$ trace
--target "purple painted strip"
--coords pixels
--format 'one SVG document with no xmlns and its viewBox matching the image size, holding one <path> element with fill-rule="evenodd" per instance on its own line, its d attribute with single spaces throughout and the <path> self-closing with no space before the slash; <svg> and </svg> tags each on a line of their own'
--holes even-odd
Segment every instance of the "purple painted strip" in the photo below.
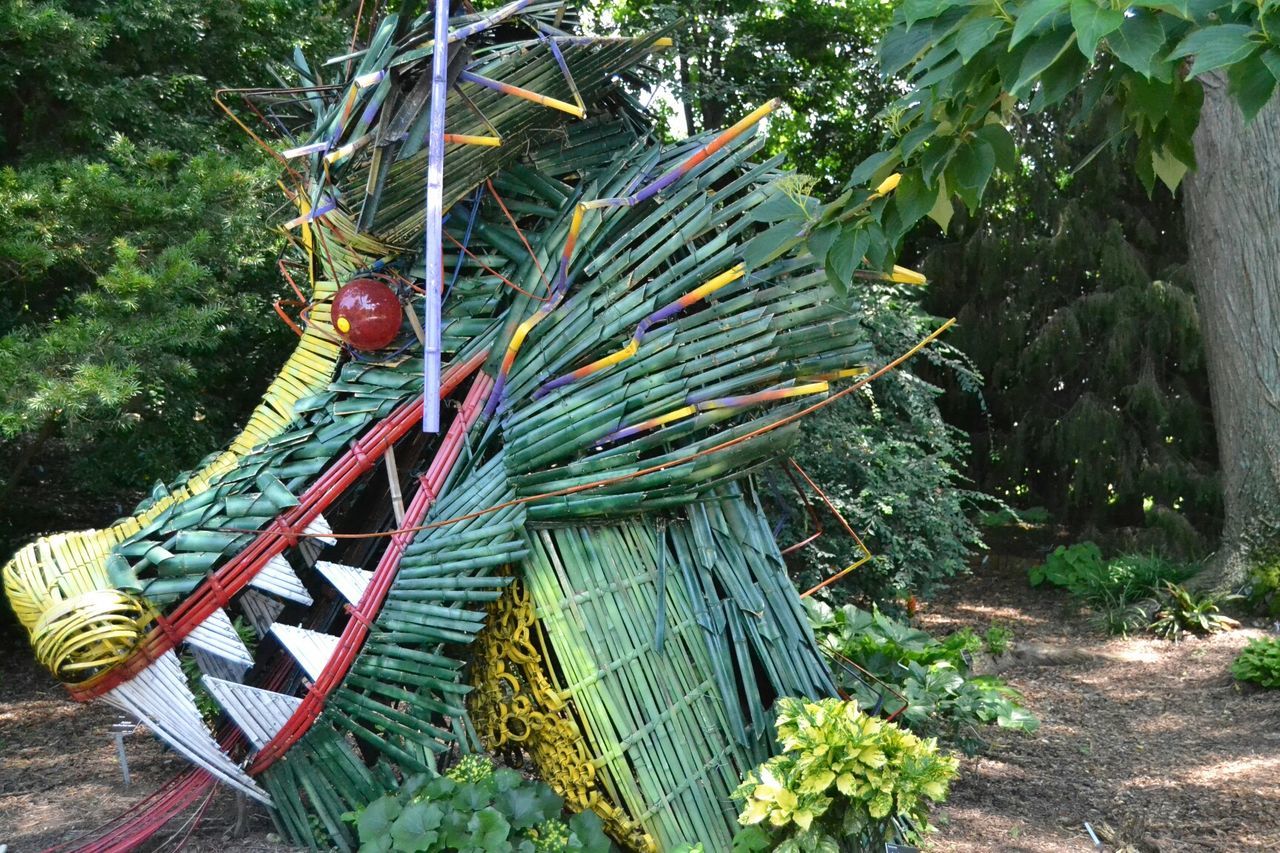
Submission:
<svg viewBox="0 0 1280 853">
<path fill-rule="evenodd" d="M 429 433 L 438 433 L 440 429 L 441 331 L 441 295 L 443 283 L 442 225 L 445 106 L 447 91 L 449 0 L 436 0 L 435 8 L 430 125 L 426 192 L 425 229 L 424 371 L 423 402 L 423 431 Z"/>
</svg>

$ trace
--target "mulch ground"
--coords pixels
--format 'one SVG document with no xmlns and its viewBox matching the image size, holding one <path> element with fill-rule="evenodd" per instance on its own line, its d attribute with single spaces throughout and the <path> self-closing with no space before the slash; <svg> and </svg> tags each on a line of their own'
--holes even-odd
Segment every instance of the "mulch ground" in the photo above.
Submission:
<svg viewBox="0 0 1280 853">
<path fill-rule="evenodd" d="M 1264 633 L 1256 627 L 1176 644 L 1145 638 L 1110 638 L 1092 631 L 1061 593 L 1030 589 L 1025 582 L 1026 561 L 992 559 L 930 602 L 918 619 L 923 628 L 939 634 L 969 626 L 980 632 L 997 622 L 1015 631 L 1015 651 L 994 664 L 1043 721 L 1034 736 L 995 731 L 985 755 L 965 760 L 949 801 L 934 816 L 940 831 L 925 846 L 935 853 L 971 851 L 1093 851 L 1082 825 L 1087 821 L 1106 839 L 1109 852 L 1280 850 L 1280 694 L 1242 690 L 1229 676 L 1229 663 L 1249 639 Z M 38 850 L 73 839 L 131 807 L 174 776 L 185 763 L 142 732 L 125 740 L 133 785 L 124 788 L 109 727 L 120 716 L 109 707 L 76 705 L 34 663 L 21 642 L 0 647 L 0 841 L 13 853 Z M 249 805 L 246 834 L 231 837 L 237 814 L 234 796 L 221 790 L 185 846 L 195 851 L 281 851 L 265 810 Z M 185 833 L 177 824 L 159 839 L 173 850 Z"/>
</svg>

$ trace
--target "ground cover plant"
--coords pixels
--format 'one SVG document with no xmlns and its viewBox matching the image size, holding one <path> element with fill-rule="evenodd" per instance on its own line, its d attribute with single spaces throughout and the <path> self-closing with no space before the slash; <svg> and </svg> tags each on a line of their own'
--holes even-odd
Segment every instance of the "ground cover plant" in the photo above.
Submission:
<svg viewBox="0 0 1280 853">
<path fill-rule="evenodd" d="M 1239 680 L 1253 683 L 1265 688 L 1273 689 L 1280 688 L 1280 638 L 1269 637 L 1251 641 L 1232 664 L 1232 674 Z"/>
<path fill-rule="evenodd" d="M 810 618 L 821 647 L 830 657 L 841 688 L 868 708 L 899 717 L 902 723 L 918 735 L 938 738 L 968 754 L 975 754 L 986 746 L 980 730 L 990 725 L 1033 733 L 1039 725 L 1036 717 L 1019 704 L 1020 695 L 997 677 L 972 674 L 970 656 L 985 646 L 1007 646 L 1010 637 L 999 632 L 986 640 L 965 629 L 939 639 L 893 619 L 874 607 L 870 612 L 849 604 L 836 610 L 816 602 L 809 605 Z"/>
</svg>

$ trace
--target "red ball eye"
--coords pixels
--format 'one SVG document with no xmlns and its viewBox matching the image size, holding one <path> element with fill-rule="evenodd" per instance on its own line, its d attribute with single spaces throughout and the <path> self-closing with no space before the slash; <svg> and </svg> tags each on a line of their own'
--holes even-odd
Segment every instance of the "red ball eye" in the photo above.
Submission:
<svg viewBox="0 0 1280 853">
<path fill-rule="evenodd" d="M 402 319 L 402 307 L 394 292 L 381 280 L 370 278 L 356 278 L 342 286 L 335 294 L 331 309 L 332 324 L 339 337 L 354 348 L 365 351 L 382 349 L 395 340 L 400 331 Z"/>
</svg>

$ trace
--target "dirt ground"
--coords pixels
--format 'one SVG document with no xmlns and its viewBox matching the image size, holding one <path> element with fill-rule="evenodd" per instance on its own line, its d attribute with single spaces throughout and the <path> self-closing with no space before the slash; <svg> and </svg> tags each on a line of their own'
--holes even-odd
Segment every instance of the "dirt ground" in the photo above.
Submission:
<svg viewBox="0 0 1280 853">
<path fill-rule="evenodd" d="M 927 846 L 937 853 L 980 851 L 1070 851 L 1095 849 L 1084 830 L 1086 820 L 1104 837 L 1106 850 L 1203 851 L 1280 850 L 1280 693 L 1241 689 L 1229 675 L 1229 664 L 1250 639 L 1265 634 L 1255 627 L 1175 644 L 1148 637 L 1112 638 L 1090 631 L 1087 621 L 1071 611 L 1065 593 L 1031 589 L 1024 580 L 1027 561 L 993 559 L 930 603 L 920 619 L 923 628 L 938 634 L 968 626 L 980 632 L 995 622 L 1012 628 L 1017 649 L 996 666 L 1043 722 L 1036 734 L 997 733 L 986 755 L 961 762 L 961 775 L 935 821 L 941 831 Z"/>
<path fill-rule="evenodd" d="M 985 756 L 965 760 L 949 801 L 934 816 L 940 831 L 926 846 L 933 853 L 1094 850 L 1082 827 L 1087 820 L 1107 841 L 1105 850 L 1172 851 L 1280 850 L 1280 692 L 1241 691 L 1230 678 L 1228 665 L 1240 648 L 1261 632 L 1256 627 L 1176 645 L 1147 638 L 1113 639 L 1092 632 L 1059 592 L 1032 590 L 1025 583 L 1025 561 L 992 560 L 929 603 L 919 618 L 923 628 L 940 634 L 969 625 L 980 632 L 997 622 L 1013 629 L 1017 651 L 995 664 L 1044 723 L 1034 736 L 996 732 Z M 12 853 L 36 851 L 74 838 L 124 811 L 179 772 L 184 763 L 142 732 L 125 739 L 133 785 L 124 789 L 109 726 L 120 717 L 110 708 L 75 704 L 35 666 L 24 644 L 0 641 L 0 841 Z M 233 795 L 221 790 L 185 847 L 197 851 L 279 851 L 269 818 L 260 807 L 248 806 L 248 834 L 230 839 L 237 812 Z M 172 850 L 186 830 L 175 824 L 173 841 L 159 846 Z"/>
</svg>

